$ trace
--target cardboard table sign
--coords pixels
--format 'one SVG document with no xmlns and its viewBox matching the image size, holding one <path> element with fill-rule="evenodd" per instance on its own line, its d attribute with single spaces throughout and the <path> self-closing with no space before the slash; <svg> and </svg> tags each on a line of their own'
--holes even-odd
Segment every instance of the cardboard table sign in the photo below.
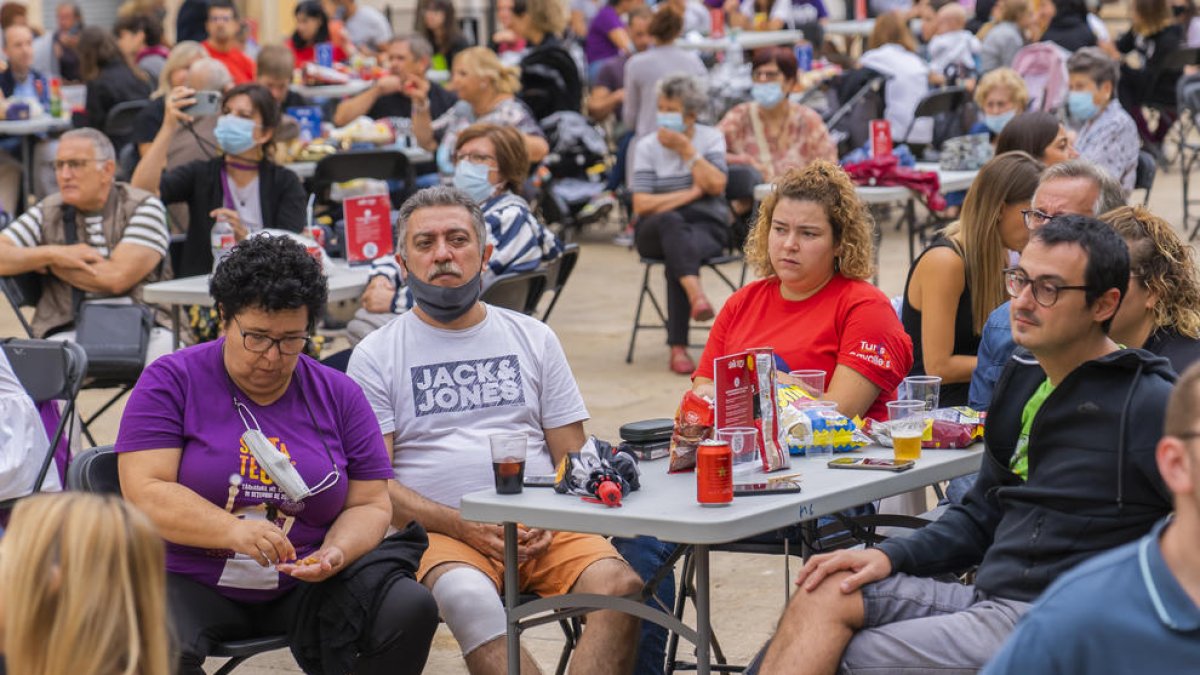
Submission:
<svg viewBox="0 0 1200 675">
<path fill-rule="evenodd" d="M 321 111 L 318 106 L 291 106 L 286 109 L 286 114 L 296 119 L 299 125 L 299 138 L 301 142 L 307 143 L 321 137 L 321 126 L 322 120 Z"/>
<path fill-rule="evenodd" d="M 774 353 L 771 348 L 756 348 L 747 351 L 714 359 L 714 428 L 718 430 L 733 427 L 751 427 L 757 430 L 758 448 L 764 471 L 773 471 L 790 467 L 789 453 L 779 442 L 778 410 L 776 400 Z"/>
<path fill-rule="evenodd" d="M 390 198 L 386 195 L 369 195 L 348 198 L 343 203 L 343 213 L 345 228 L 346 251 L 348 262 L 352 264 L 366 264 L 379 257 L 394 254 L 393 236 L 390 221 Z"/>
</svg>

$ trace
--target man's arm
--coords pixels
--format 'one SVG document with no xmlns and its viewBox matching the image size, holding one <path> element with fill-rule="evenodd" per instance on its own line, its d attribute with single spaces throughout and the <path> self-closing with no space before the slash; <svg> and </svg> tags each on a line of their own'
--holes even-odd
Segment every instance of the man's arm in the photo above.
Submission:
<svg viewBox="0 0 1200 675">
<path fill-rule="evenodd" d="M 162 261 L 162 254 L 146 246 L 129 242 L 124 242 L 117 245 L 108 259 L 101 258 L 85 268 L 50 265 L 50 273 L 69 284 L 84 291 L 115 296 L 125 295 L 148 275 Z"/>
<path fill-rule="evenodd" d="M 687 189 L 664 193 L 656 194 L 644 192 L 635 192 L 633 196 L 633 210 L 637 216 L 648 216 L 673 210 L 701 198 L 704 194 L 700 187 L 694 186 Z"/>
<path fill-rule="evenodd" d="M 603 85 L 597 85 L 592 88 L 587 101 L 587 109 L 590 117 L 596 121 L 602 121 L 606 119 L 620 106 L 624 99 L 624 89 L 611 90 Z"/>
<path fill-rule="evenodd" d="M 11 276 L 31 272 L 45 272 L 51 268 L 71 271 L 82 276 L 95 276 L 92 266 L 104 259 L 88 244 L 62 245 L 40 245 L 29 247 L 18 246 L 8 236 L 0 235 L 0 276 Z"/>
<path fill-rule="evenodd" d="M 339 103 L 334 113 L 334 124 L 339 127 L 344 126 L 359 117 L 367 115 L 374 105 L 383 95 L 401 91 L 402 80 L 392 74 L 380 79 L 376 84 L 357 95 Z"/>
<path fill-rule="evenodd" d="M 544 429 L 545 438 L 554 466 L 558 467 L 565 456 L 571 452 L 578 452 L 588 440 L 582 421 L 551 429 Z"/>
</svg>

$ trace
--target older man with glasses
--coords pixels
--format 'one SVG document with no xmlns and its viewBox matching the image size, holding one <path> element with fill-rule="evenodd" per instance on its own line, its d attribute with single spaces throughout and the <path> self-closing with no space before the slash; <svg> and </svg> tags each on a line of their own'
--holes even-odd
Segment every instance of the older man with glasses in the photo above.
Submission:
<svg viewBox="0 0 1200 675">
<path fill-rule="evenodd" d="M 169 239 L 164 205 L 156 196 L 115 180 L 115 150 L 106 136 L 93 129 L 77 129 L 62 135 L 53 164 L 60 190 L 30 208 L 0 234 L 0 276 L 10 276 L 36 271 L 40 275 L 42 291 L 31 322 L 35 337 L 72 337 L 80 301 L 129 297 L 138 302 L 143 284 L 161 279 Z M 170 331 L 157 329 L 151 333 L 147 361 L 170 350 Z"/>
<path fill-rule="evenodd" d="M 1173 508 L 1154 461 L 1174 374 L 1167 360 L 1113 343 L 1107 333 L 1129 283 L 1129 256 L 1124 241 L 1109 225 L 1084 215 L 1055 217 L 1033 233 L 1017 265 L 1005 271 L 1014 338 L 1031 356 L 1012 359 L 1001 376 L 985 433 L 987 449 L 979 478 L 964 500 L 928 526 L 905 538 L 892 538 L 874 549 L 841 551 L 811 557 L 799 575 L 798 586 L 758 673 L 976 672 L 1001 648 L 1020 617 L 1053 581 L 1079 563 L 1144 535 Z M 976 565 L 974 584 L 937 580 L 931 576 L 958 572 Z"/>
</svg>

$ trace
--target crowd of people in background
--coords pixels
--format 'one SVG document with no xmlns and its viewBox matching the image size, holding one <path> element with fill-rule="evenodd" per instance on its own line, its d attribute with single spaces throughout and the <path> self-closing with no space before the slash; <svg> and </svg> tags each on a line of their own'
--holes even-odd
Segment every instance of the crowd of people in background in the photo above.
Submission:
<svg viewBox="0 0 1200 675">
<path fill-rule="evenodd" d="M 1200 277 L 1191 245 L 1162 217 L 1129 202 L 1146 155 L 1161 163 L 1185 86 L 1200 87 L 1200 69 L 1176 55 L 1200 47 L 1200 17 L 1192 0 L 1128 0 L 1128 30 L 1115 31 L 1086 0 L 872 0 L 873 26 L 857 50 L 828 34 L 833 19 L 855 11 L 818 0 L 497 0 L 495 24 L 477 23 L 450 0 L 418 0 L 407 30 L 361 0 L 296 1 L 291 34 L 266 40 L 233 0 L 185 0 L 169 30 L 162 0 L 127 0 L 112 26 L 90 25 L 77 3 L 58 2 L 44 31 L 18 1 L 0 4 L 2 110 L 12 119 L 26 102 L 49 110 L 60 86 L 82 86 L 69 131 L 0 140 L 0 276 L 43 275 L 31 326 L 35 337 L 75 338 L 84 296 L 140 302 L 147 282 L 210 274 L 214 307 L 188 307 L 190 347 L 172 353 L 169 333 L 158 323 L 116 440 L 124 498 L 35 498 L 18 506 L 0 548 L 0 596 L 9 673 L 73 671 L 76 662 L 39 653 L 33 642 L 59 640 L 111 654 L 132 673 L 197 672 L 222 640 L 285 633 L 305 671 L 420 673 L 441 616 L 475 675 L 503 672 L 506 620 L 499 593 L 501 530 L 462 519 L 461 496 L 491 484 L 486 433 L 502 429 L 528 434 L 536 473 L 587 445 L 587 410 L 557 337 L 544 323 L 479 300 L 497 278 L 552 265 L 565 249 L 540 200 L 571 133 L 603 139 L 587 210 L 617 203 L 626 225 L 616 241 L 664 267 L 667 364 L 699 396 L 713 396 L 713 358 L 768 344 L 787 369 L 825 372 L 825 398 L 847 417 L 882 419 L 906 375 L 940 376 L 942 405 L 988 410 L 981 472 L 951 482 L 946 515 L 910 538 L 811 558 L 773 637 L 748 672 L 882 672 L 889 668 L 1036 673 L 1034 656 L 1062 661 L 1066 672 L 1096 672 L 1104 644 L 1074 645 L 1069 659 L 1045 637 L 1076 638 L 1091 618 L 1077 609 L 1116 578 L 1148 627 L 1109 621 L 1146 641 L 1137 650 L 1147 673 L 1198 662 L 1194 635 L 1200 595 L 1195 576 L 1200 458 L 1194 447 L 1200 351 Z M 284 146 L 305 133 L 298 109 L 314 107 L 336 128 L 367 118 L 402 133 L 433 159 L 390 181 L 397 255 L 374 260 L 348 333 L 352 348 L 318 362 L 312 338 L 329 296 L 321 265 L 293 238 L 310 235 L 310 186 L 287 167 Z M 910 263 L 901 296 L 890 301 L 875 285 L 878 225 L 844 166 L 869 156 L 860 145 L 872 117 L 888 121 L 897 157 L 936 158 L 949 139 L 972 135 L 991 152 L 969 189 L 952 195 L 941 226 Z M 669 543 L 520 528 L 522 585 L 539 594 L 632 594 L 670 552 Z M 592 615 L 575 649 L 573 673 L 663 673 L 664 629 L 611 611 Z M 514 388 L 510 406 L 446 406 L 407 383 L 472 364 Z M 292 85 L 313 64 L 358 62 L 375 58 L 378 76 L 358 94 L 311 102 Z M 757 276 L 719 307 L 704 290 L 699 270 L 725 253 L 740 253 Z M 794 43 L 711 55 L 686 44 L 719 32 L 796 30 Z M 302 495 L 247 468 L 245 455 L 277 447 Z M 964 87 L 966 104 L 936 118 L 916 115 L 921 100 L 948 87 Z M 46 620 L 47 610 L 106 623 L 107 641 Z M 80 584 L 103 588 L 111 613 L 79 602 Z M 699 360 L 689 352 L 691 324 L 712 324 Z M 746 81 L 742 99 L 721 105 L 732 72 Z M 930 578 L 974 566 L 973 585 Z M 212 237 L 227 228 L 237 245 L 221 259 Z M 813 79 L 812 58 L 841 69 L 832 79 Z M 113 111 L 138 103 L 133 124 L 115 125 Z M 840 116 L 832 104 L 838 91 L 857 107 Z M 447 482 L 439 470 L 453 463 L 463 479 Z M 34 169 L 25 195 L 20 158 Z M 169 653 L 163 625 L 178 631 Z"/>
</svg>

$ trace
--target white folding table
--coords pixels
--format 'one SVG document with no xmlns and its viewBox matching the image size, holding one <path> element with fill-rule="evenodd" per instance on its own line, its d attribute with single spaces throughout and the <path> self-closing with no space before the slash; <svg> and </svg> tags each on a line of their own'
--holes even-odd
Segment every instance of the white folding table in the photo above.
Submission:
<svg viewBox="0 0 1200 675">
<path fill-rule="evenodd" d="M 21 214 L 30 204 L 33 193 L 32 177 L 34 172 L 33 161 L 33 137 L 40 134 L 71 129 L 72 121 L 70 117 L 53 117 L 48 114 L 24 120 L 0 120 L 0 136 L 19 136 L 21 141 L 22 191 L 23 204 L 13 217 Z"/>
<path fill-rule="evenodd" d="M 172 324 L 173 342 L 173 349 L 178 349 L 180 345 L 181 317 L 181 307 L 189 305 L 209 307 L 215 303 L 209 292 L 210 275 L 197 275 L 148 284 L 142 288 L 143 300 L 147 303 L 169 305 Z M 330 262 L 328 277 L 328 302 L 358 299 L 367 283 L 369 272 L 369 266 L 350 266 L 342 261 Z"/>
<path fill-rule="evenodd" d="M 508 624 L 507 641 L 509 675 L 519 675 L 520 631 L 528 618 L 557 610 L 589 611 L 606 609 L 624 612 L 666 627 L 696 645 L 698 675 L 710 674 L 710 623 L 709 552 L 712 545 L 732 542 L 884 498 L 978 471 L 983 444 L 962 450 L 925 450 L 912 471 L 896 472 L 828 469 L 824 459 L 793 458 L 791 470 L 779 473 L 800 473 L 801 493 L 736 498 L 728 507 L 704 507 L 697 504 L 694 473 L 667 474 L 667 461 L 643 462 L 640 490 L 627 496 L 621 508 L 608 508 L 548 489 L 527 488 L 519 495 L 499 495 L 490 489 L 463 496 L 460 513 L 467 520 L 503 524 L 505 536 L 505 600 Z M 569 594 L 544 598 L 518 605 L 517 523 L 532 527 L 624 537 L 646 536 L 693 546 L 696 574 L 696 628 L 690 628 L 668 613 L 649 608 L 638 599 L 590 594 Z M 855 455 L 891 458 L 892 449 L 872 445 Z"/>
</svg>

